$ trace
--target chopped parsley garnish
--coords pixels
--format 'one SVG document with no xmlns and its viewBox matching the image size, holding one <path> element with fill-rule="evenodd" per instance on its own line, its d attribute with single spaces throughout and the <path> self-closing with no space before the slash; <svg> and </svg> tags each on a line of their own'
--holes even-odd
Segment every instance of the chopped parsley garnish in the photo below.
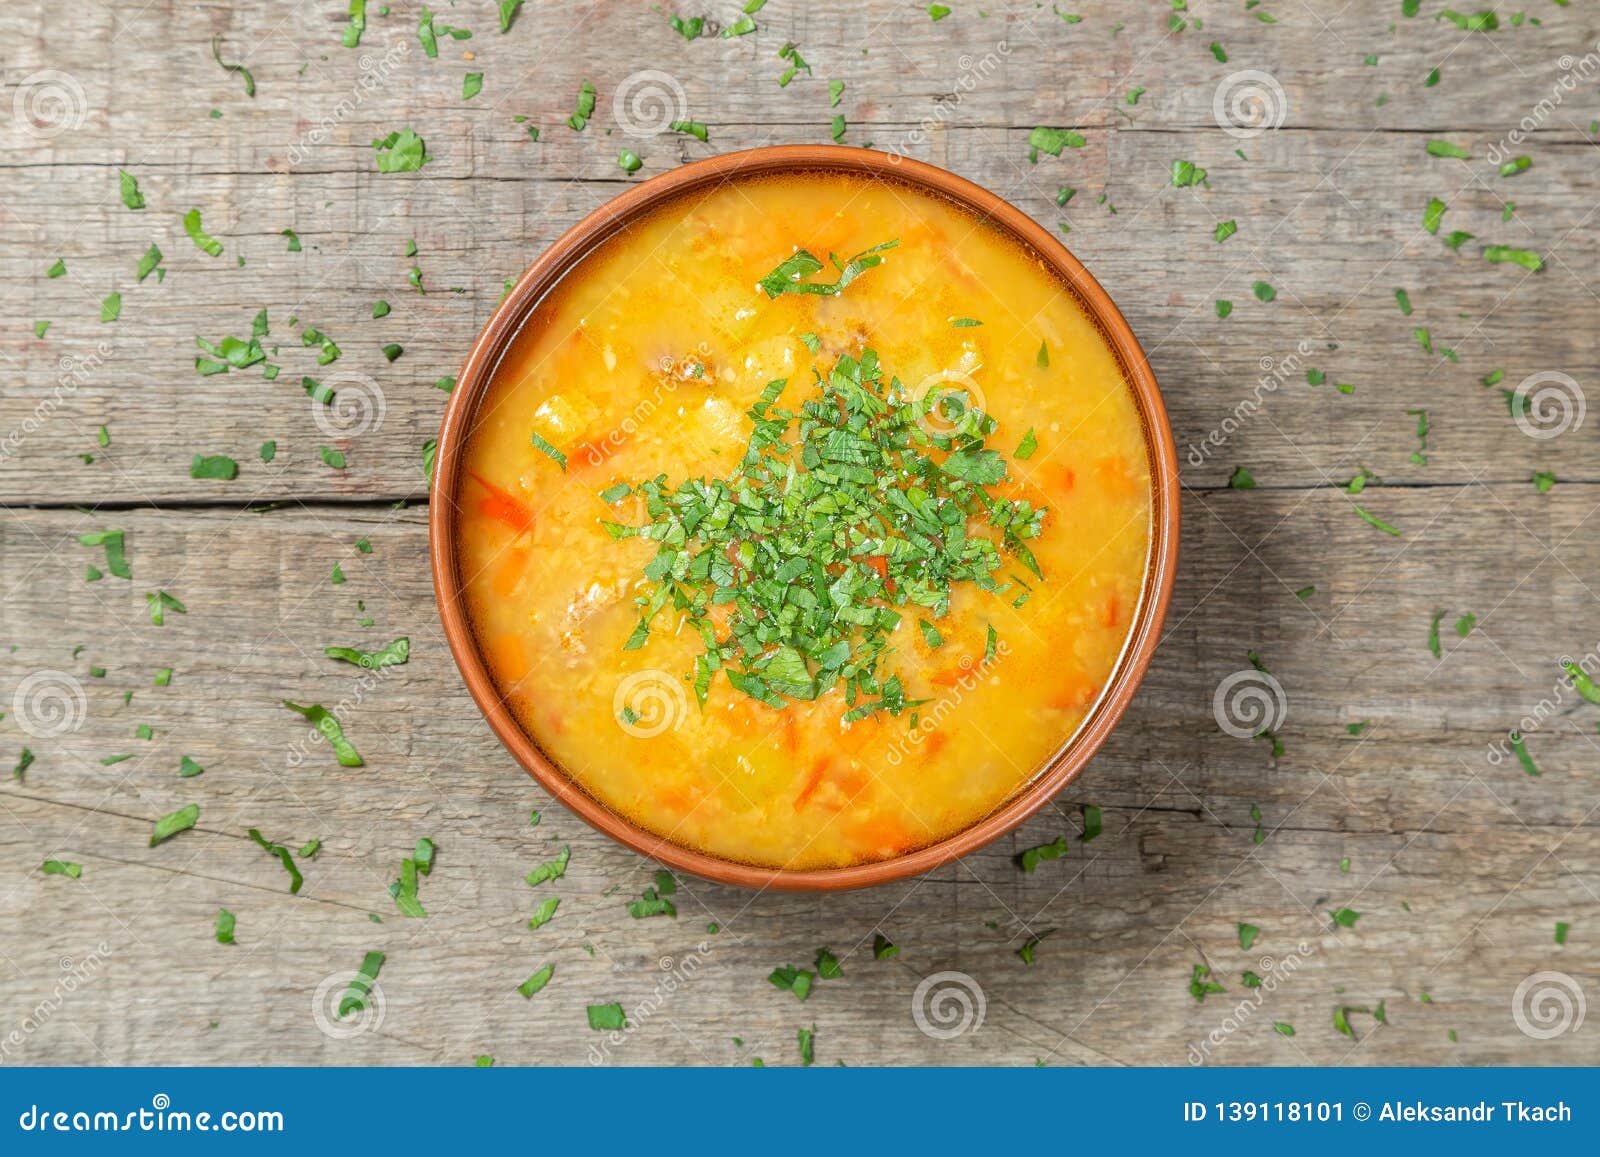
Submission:
<svg viewBox="0 0 1600 1157">
<path fill-rule="evenodd" d="M 46 875 L 61 875 L 76 879 L 81 877 L 83 869 L 81 863 L 51 859 L 45 859 L 41 865 L 41 872 Z"/>
<path fill-rule="evenodd" d="M 183 831 L 192 829 L 198 821 L 199 805 L 191 804 L 158 819 L 155 823 L 148 845 L 153 847 Z"/>
<path fill-rule="evenodd" d="M 163 253 L 156 244 L 152 244 L 139 261 L 136 271 L 137 281 L 142 282 L 151 272 L 156 270 L 163 260 Z"/>
<path fill-rule="evenodd" d="M 190 756 L 182 755 L 180 762 L 179 775 L 183 778 L 190 778 L 204 774 L 204 768 Z"/>
<path fill-rule="evenodd" d="M 211 42 L 211 51 L 213 58 L 218 65 L 227 72 L 239 74 L 243 81 L 246 95 L 253 98 L 256 92 L 256 87 L 253 75 L 242 63 L 230 64 L 222 60 L 220 53 L 220 36 L 213 35 Z"/>
<path fill-rule="evenodd" d="M 546 963 L 526 980 L 518 986 L 518 992 L 526 999 L 530 998 L 543 989 L 553 976 L 555 969 L 554 963 Z"/>
<path fill-rule="evenodd" d="M 900 951 L 899 947 L 893 943 L 881 933 L 874 933 L 873 953 L 874 959 L 881 960 L 898 955 Z"/>
<path fill-rule="evenodd" d="M 113 576 L 131 580 L 131 569 L 125 557 L 125 532 L 119 529 L 114 530 L 84 533 L 77 538 L 79 545 L 90 546 L 103 545 L 105 549 L 106 568 Z"/>
<path fill-rule="evenodd" d="M 137 180 L 132 174 L 119 169 L 120 196 L 123 203 L 129 210 L 140 210 L 146 207 L 146 201 L 138 186 Z"/>
<path fill-rule="evenodd" d="M 1329 915 L 1338 926 L 1346 928 L 1353 928 L 1359 919 L 1361 914 L 1354 910 L 1347 907 L 1343 907 L 1335 911 L 1330 911 Z"/>
<path fill-rule="evenodd" d="M 257 828 L 250 828 L 247 833 L 250 838 L 265 851 L 278 859 L 290 877 L 290 894 L 297 894 L 303 883 L 303 877 L 295 863 L 292 852 L 286 846 L 268 841 Z"/>
<path fill-rule="evenodd" d="M 482 91 L 484 74 L 480 72 L 469 72 L 463 76 L 462 100 L 471 100 Z"/>
<path fill-rule="evenodd" d="M 984 444 L 997 425 L 958 390 L 911 400 L 897 377 L 886 383 L 876 352 L 868 349 L 858 359 L 844 354 L 793 411 L 777 406 L 787 381 L 771 381 L 747 413 L 753 427 L 744 457 L 727 479 L 696 478 L 669 489 L 664 474 L 636 485 L 651 521 L 642 526 L 602 523 L 613 538 L 645 537 L 659 546 L 643 573 L 649 583 L 637 599 L 639 619 L 625 649 L 645 647 L 654 618 L 670 604 L 700 637 L 706 650 L 694 661 L 693 686 L 703 708 L 715 672 L 723 671 L 734 689 L 777 709 L 792 699 L 814 700 L 843 684 L 845 723 L 883 712 L 898 715 L 913 706 L 898 675 L 883 676 L 879 666 L 907 607 L 936 621 L 947 613 L 952 587 L 966 581 L 995 594 L 1007 589 L 994 578 L 1005 550 L 1042 578 L 1026 540 L 1040 534 L 1045 512 L 1026 501 L 998 497 L 987 489 L 1006 478 L 1006 459 Z M 949 434 L 927 434 L 917 422 L 934 409 L 956 424 Z M 710 613 L 715 606 L 732 607 L 720 638 Z M 968 531 L 969 519 L 993 532 Z"/>
<path fill-rule="evenodd" d="M 815 975 L 811 971 L 789 967 L 781 967 L 773 970 L 769 975 L 769 982 L 781 990 L 792 993 L 798 1000 L 804 1001 L 808 997 Z"/>
<path fill-rule="evenodd" d="M 586 1006 L 586 1015 L 589 1028 L 598 1031 L 620 1031 L 627 1027 L 627 1018 L 620 1003 L 613 1002 L 599 1005 L 590 1004 Z"/>
<path fill-rule="evenodd" d="M 166 612 L 170 610 L 180 614 L 186 614 L 186 607 L 182 602 L 164 590 L 146 593 L 147 607 L 152 625 L 163 626 Z"/>
<path fill-rule="evenodd" d="M 1429 156 L 1438 157 L 1464 159 L 1470 159 L 1470 151 L 1465 147 L 1443 140 L 1429 140 L 1426 146 L 1426 151 Z"/>
<path fill-rule="evenodd" d="M 1220 243 L 1225 241 L 1237 232 L 1238 228 L 1236 220 L 1230 219 L 1217 224 L 1214 231 L 1214 238 L 1216 242 Z"/>
<path fill-rule="evenodd" d="M 1225 988 L 1221 984 L 1208 979 L 1211 974 L 1211 968 L 1203 963 L 1197 963 L 1192 966 L 1191 976 L 1188 987 L 1190 995 L 1198 1002 L 1204 1002 L 1207 995 L 1226 992 Z"/>
<path fill-rule="evenodd" d="M 570 847 L 564 847 L 557 857 L 538 866 L 525 876 L 525 882 L 532 887 L 564 877 L 570 860 Z"/>
<path fill-rule="evenodd" d="M 237 476 L 238 470 L 237 461 L 224 455 L 204 456 L 196 454 L 192 459 L 190 469 L 190 476 L 195 479 L 232 480 Z"/>
<path fill-rule="evenodd" d="M 1228 484 L 1231 489 L 1255 489 L 1257 484 L 1253 475 L 1245 466 L 1237 466 L 1229 477 Z"/>
<path fill-rule="evenodd" d="M 186 233 L 198 248 L 212 257 L 220 256 L 223 251 L 222 244 L 203 230 L 201 210 L 197 207 L 191 209 L 185 214 L 183 222 Z"/>
<path fill-rule="evenodd" d="M 1257 280 L 1252 285 L 1252 292 L 1257 299 L 1264 303 L 1273 301 L 1277 295 L 1273 286 L 1265 281 Z"/>
<path fill-rule="evenodd" d="M 1260 933 L 1260 928 L 1252 924 L 1240 922 L 1237 926 L 1238 938 L 1240 949 L 1248 951 Z"/>
<path fill-rule="evenodd" d="M 584 80 L 581 84 L 576 109 L 572 116 L 567 119 L 568 127 L 577 132 L 583 131 L 594 111 L 596 102 L 596 90 L 591 82 Z"/>
<path fill-rule="evenodd" d="M 1052 842 L 1024 849 L 1016 858 L 1018 865 L 1026 873 L 1032 874 L 1041 862 L 1056 860 L 1067 854 L 1069 846 L 1067 837 L 1063 835 Z"/>
<path fill-rule="evenodd" d="M 350 767 L 363 766 L 363 760 L 353 745 L 345 736 L 338 719 L 324 707 L 318 704 L 302 706 L 284 699 L 282 705 L 307 719 L 328 742 L 341 766 Z"/>
<path fill-rule="evenodd" d="M 374 141 L 373 146 L 377 153 L 377 168 L 380 173 L 414 172 L 420 170 L 432 157 L 427 155 L 424 140 L 409 128 L 391 132 L 385 137 Z"/>
<path fill-rule="evenodd" d="M 382 951 L 369 951 L 365 955 L 357 973 L 348 986 L 338 1006 L 337 1017 L 342 1018 L 352 1012 L 366 1009 L 368 997 L 386 958 Z"/>
<path fill-rule="evenodd" d="M 883 263 L 882 252 L 899 246 L 898 240 L 890 240 L 862 251 L 843 264 L 832 254 L 828 255 L 839 274 L 837 280 L 831 283 L 805 281 L 813 274 L 824 269 L 823 263 L 805 249 L 799 249 L 757 283 L 770 300 L 786 293 L 831 296 L 837 295 L 864 272 Z"/>
<path fill-rule="evenodd" d="M 1083 148 L 1087 141 L 1081 134 L 1074 130 L 1056 128 L 1045 126 L 1036 126 L 1030 133 L 1027 142 L 1030 148 L 1030 160 L 1036 160 L 1038 152 L 1044 152 L 1054 156 L 1060 156 L 1064 148 Z"/>
<path fill-rule="evenodd" d="M 409 660 L 409 637 L 399 637 L 380 650 L 374 651 L 364 651 L 346 647 L 327 647 L 324 652 L 328 657 L 350 663 L 368 669 L 375 669 L 404 664 Z"/>
<path fill-rule="evenodd" d="M 528 922 L 528 929 L 533 930 L 540 928 L 552 919 L 560 903 L 560 898 L 551 896 L 542 902 Z"/>
<path fill-rule="evenodd" d="M 1544 264 L 1542 257 L 1532 251 L 1504 246 L 1488 246 L 1482 252 L 1483 259 L 1491 263 L 1511 263 L 1533 272 L 1542 271 Z"/>
</svg>

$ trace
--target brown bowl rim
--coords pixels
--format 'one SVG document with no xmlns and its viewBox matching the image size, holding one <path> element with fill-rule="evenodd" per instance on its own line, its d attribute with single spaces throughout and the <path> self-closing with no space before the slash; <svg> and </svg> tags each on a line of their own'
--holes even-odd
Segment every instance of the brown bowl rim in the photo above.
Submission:
<svg viewBox="0 0 1600 1157">
<path fill-rule="evenodd" d="M 1077 777 L 1123 715 L 1150 663 L 1169 604 L 1177 559 L 1179 514 L 1178 468 L 1174 440 L 1158 385 L 1133 331 L 1108 294 L 1055 236 L 1001 197 L 947 170 L 897 155 L 841 146 L 785 145 L 751 149 L 699 160 L 636 184 L 579 220 L 534 261 L 496 308 L 471 347 L 448 402 L 437 439 L 429 512 L 429 541 L 435 593 L 449 646 L 473 699 L 504 746 L 536 781 L 588 824 L 645 857 L 711 881 L 755 889 L 830 891 L 862 887 L 905 878 L 945 865 L 1013 830 Z M 796 170 L 841 170 L 901 181 L 946 197 L 1024 242 L 1066 282 L 1113 348 L 1138 401 L 1152 463 L 1151 543 L 1137 615 L 1117 666 L 1092 711 L 1035 776 L 987 816 L 937 842 L 893 858 L 844 868 L 804 870 L 768 868 L 713 856 L 660 837 L 618 815 L 579 787 L 539 749 L 495 690 L 471 629 L 455 548 L 459 510 L 455 502 L 463 451 L 478 403 L 494 367 L 527 314 L 558 280 L 599 244 L 666 198 L 692 189 L 751 175 Z"/>
</svg>

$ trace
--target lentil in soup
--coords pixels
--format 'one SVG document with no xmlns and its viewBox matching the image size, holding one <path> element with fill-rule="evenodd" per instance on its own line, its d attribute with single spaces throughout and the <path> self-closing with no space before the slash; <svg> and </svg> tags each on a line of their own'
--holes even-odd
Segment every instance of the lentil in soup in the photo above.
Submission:
<svg viewBox="0 0 1600 1157">
<path fill-rule="evenodd" d="M 648 831 L 715 856 L 778 869 L 842 867 L 896 856 L 968 827 L 1018 792 L 1080 726 L 1120 659 L 1140 598 L 1150 542 L 1151 469 L 1140 412 L 1111 348 L 1073 295 L 1040 258 L 957 205 L 907 185 L 866 176 L 821 173 L 747 179 L 681 195 L 596 248 L 535 308 L 496 369 L 474 421 L 460 487 L 459 563 L 476 637 L 496 686 L 530 736 L 584 791 Z"/>
</svg>

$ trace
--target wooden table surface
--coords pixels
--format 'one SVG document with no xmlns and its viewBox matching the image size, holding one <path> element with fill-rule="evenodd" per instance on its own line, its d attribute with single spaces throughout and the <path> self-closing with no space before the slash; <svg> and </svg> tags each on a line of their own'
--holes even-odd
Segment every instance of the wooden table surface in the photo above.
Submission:
<svg viewBox="0 0 1600 1157">
<path fill-rule="evenodd" d="M 17 3 L 0 7 L 0 296 L 0 711 L 0 749 L 33 757 L 0 787 L 0 1059 L 7 1063 L 469 1063 L 798 1064 L 797 1030 L 814 1027 L 817 1064 L 1544 1064 L 1600 1061 L 1600 1016 L 1580 1016 L 1600 981 L 1599 713 L 1561 673 L 1563 654 L 1600 669 L 1597 426 L 1582 396 L 1599 379 L 1595 154 L 1600 15 L 1542 0 L 1484 30 L 1376 0 L 1081 4 L 953 4 L 937 21 L 922 4 L 770 1 L 736 37 L 737 3 L 709 4 L 707 35 L 689 42 L 650 4 L 527 3 L 504 35 L 490 0 L 440 1 L 434 23 L 472 30 L 424 55 L 415 3 L 371 4 L 358 48 L 342 47 L 345 3 Z M 439 630 L 428 572 L 424 451 L 463 353 L 512 278 L 561 231 L 628 185 L 693 158 L 761 144 L 829 141 L 839 113 L 844 143 L 904 152 L 987 185 L 1054 229 L 1118 301 L 1150 355 L 1183 458 L 1182 564 L 1163 643 L 1125 721 L 1077 783 L 1012 837 L 918 880 L 835 896 L 754 894 L 681 879 L 675 919 L 628 916 L 655 869 L 554 805 L 510 760 L 467 697 Z M 282 374 L 196 375 L 194 340 L 245 334 L 264 307 Z M 336 704 L 367 765 L 341 769 L 279 700 Z M 438 843 L 422 920 L 402 917 L 386 891 L 419 836 Z M 331 643 L 371 646 L 410 637 L 411 662 L 366 681 L 320 653 Z M 1015 852 L 1077 830 L 1084 804 L 1103 809 L 1103 835 L 1024 875 Z M 379 173 L 372 141 L 411 127 L 432 157 L 419 173 Z M 369 950 L 387 954 L 372 1008 L 340 1020 L 329 1014 Z M 776 966 L 810 967 L 822 947 L 843 963 L 803 1004 L 766 980 Z M 320 427 L 298 382 L 309 373 L 365 404 Z M 106 554 L 77 536 L 122 529 L 133 577 L 84 581 Z M 249 829 L 292 848 L 320 837 L 299 894 Z M 1282 750 L 1255 738 L 1228 692 L 1261 696 Z M 586 1027 L 586 1004 L 621 1002 L 633 1027 L 614 1039 Z M 1084 144 L 1029 160 L 1032 128 L 1079 129 Z M 196 829 L 147 847 L 153 820 L 194 802 Z M 567 845 L 566 877 L 533 892 L 522 875 Z M 236 458 L 235 481 L 191 479 L 194 454 Z M 663 110 L 708 125 L 709 142 L 657 131 Z M 1542 254 L 1542 271 L 1483 258 L 1488 245 Z M 585 79 L 599 95 L 586 131 L 566 127 Z M 303 328 L 331 334 L 343 356 L 320 370 Z M 184 234 L 193 207 L 223 252 L 211 258 Z M 145 596 L 159 590 L 185 604 L 153 626 Z M 531 1000 L 516 987 L 547 961 L 555 978 Z M 164 254 L 164 281 L 134 272 L 152 243 Z M 1174 187 L 1175 160 L 1205 168 L 1205 184 Z M 236 944 L 213 937 L 219 906 L 237 914 Z M 562 901 L 545 928 L 526 927 L 543 895 Z M 789 42 L 811 67 L 780 87 Z M 81 879 L 40 872 L 46 858 L 82 863 Z M 144 208 L 125 207 L 118 170 L 134 175 Z M 1191 996 L 1196 964 L 1225 991 Z M 1422 224 L 1431 197 L 1448 206 L 1436 234 Z M 1520 726 L 1534 778 L 1506 741 Z M 875 960 L 878 932 L 901 950 Z"/>
</svg>

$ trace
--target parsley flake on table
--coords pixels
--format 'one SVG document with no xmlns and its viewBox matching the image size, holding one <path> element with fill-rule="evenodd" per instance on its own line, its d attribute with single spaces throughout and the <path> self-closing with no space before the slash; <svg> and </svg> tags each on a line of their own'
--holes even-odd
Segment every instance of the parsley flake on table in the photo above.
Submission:
<svg viewBox="0 0 1600 1157">
<path fill-rule="evenodd" d="M 1023 872 L 1032 874 L 1041 862 L 1056 860 L 1066 855 L 1069 847 L 1068 839 L 1064 835 L 1048 843 L 1027 848 L 1016 856 L 1016 862 Z"/>
<path fill-rule="evenodd" d="M 356 975 L 349 984 L 337 1008 L 337 1017 L 342 1018 L 354 1012 L 366 1009 L 371 990 L 386 959 L 384 952 L 374 950 L 366 953 Z"/>
<path fill-rule="evenodd" d="M 373 147 L 377 152 L 377 168 L 380 173 L 414 172 L 420 170 L 432 157 L 426 153 L 425 141 L 410 128 L 392 131 L 385 137 L 373 141 Z"/>
<path fill-rule="evenodd" d="M 586 1006 L 586 1015 L 589 1028 L 596 1031 L 620 1031 L 626 1029 L 628 1025 L 627 1017 L 620 1003 L 611 1002 L 603 1004 L 591 1004 Z"/>
<path fill-rule="evenodd" d="M 153 847 L 184 831 L 192 829 L 198 821 L 199 805 L 191 804 L 159 818 L 155 823 L 148 845 Z"/>
<path fill-rule="evenodd" d="M 320 704 L 302 706 L 287 700 L 281 700 L 283 706 L 307 719 L 330 745 L 339 764 L 346 767 L 361 767 L 364 762 L 354 746 L 345 736 L 339 720 Z"/>
<path fill-rule="evenodd" d="M 546 963 L 518 986 L 517 990 L 525 999 L 529 999 L 543 989 L 553 976 L 555 969 L 554 963 Z"/>
<path fill-rule="evenodd" d="M 53 859 L 45 859 L 41 865 L 41 872 L 46 875 L 60 875 L 75 879 L 81 878 L 83 868 L 80 863 Z"/>
</svg>

